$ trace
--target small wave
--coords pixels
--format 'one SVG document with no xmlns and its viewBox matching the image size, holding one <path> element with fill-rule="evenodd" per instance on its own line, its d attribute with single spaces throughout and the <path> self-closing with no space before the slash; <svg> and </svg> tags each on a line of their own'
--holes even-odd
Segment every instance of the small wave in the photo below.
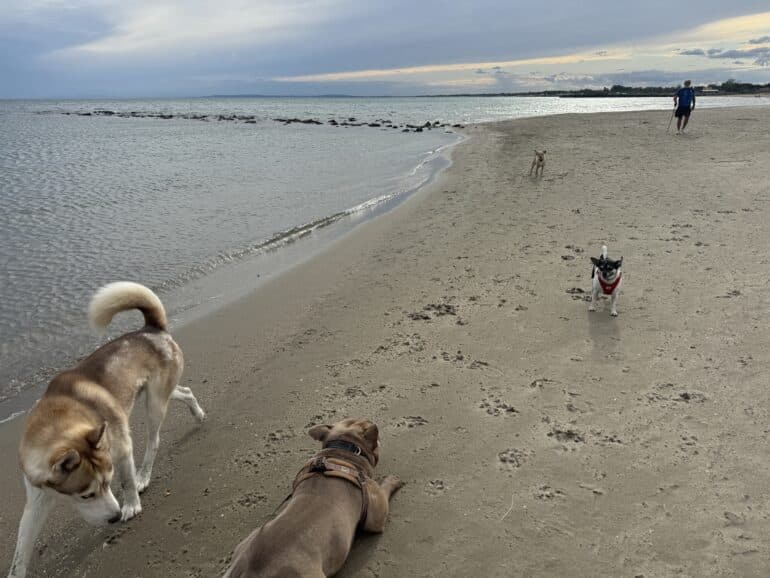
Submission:
<svg viewBox="0 0 770 578">
<path fill-rule="evenodd" d="M 328 226 L 348 215 L 348 211 L 342 211 L 332 215 L 280 232 L 267 240 L 259 242 L 234 250 L 220 253 L 191 268 L 174 278 L 164 282 L 153 288 L 162 291 L 173 289 L 207 275 L 219 267 L 258 254 L 276 250 L 309 235 L 314 231 Z"/>
<path fill-rule="evenodd" d="M 404 189 L 400 189 L 377 196 L 347 209 L 280 232 L 266 240 L 260 241 L 229 251 L 222 252 L 191 267 L 184 272 L 152 288 L 162 292 L 174 289 L 210 274 L 219 267 L 264 253 L 275 251 L 310 235 L 315 231 L 329 226 L 347 217 L 371 210 L 383 204 L 410 193 L 425 185 L 433 177 L 433 172 L 429 172 L 420 181 Z M 461 136 L 457 140 L 425 153 L 426 158 L 419 162 L 406 176 L 414 178 L 425 166 L 434 161 L 446 150 L 465 139 Z"/>
<path fill-rule="evenodd" d="M 2 419 L 0 419 L 0 425 L 11 421 L 20 416 L 25 414 L 28 410 L 22 410 L 13 413 L 6 417 Z"/>
</svg>

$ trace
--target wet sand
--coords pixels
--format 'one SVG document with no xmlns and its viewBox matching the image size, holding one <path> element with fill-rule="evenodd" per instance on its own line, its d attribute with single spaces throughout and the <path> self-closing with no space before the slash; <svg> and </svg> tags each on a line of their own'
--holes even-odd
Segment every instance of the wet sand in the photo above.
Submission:
<svg viewBox="0 0 770 578">
<path fill-rule="evenodd" d="M 210 418 L 199 428 L 183 407 L 171 406 L 151 486 L 143 496 L 144 513 L 126 524 L 93 531 L 60 507 L 33 560 L 34 576 L 215 576 L 225 568 L 234 544 L 269 517 L 289 490 L 293 476 L 317 447 L 305 432 L 311 425 L 350 416 L 368 416 L 379 424 L 383 443 L 379 474 L 398 473 L 407 484 L 394 498 L 385 534 L 359 538 L 341 576 L 766 576 L 770 571 L 768 484 L 770 473 L 767 367 L 770 357 L 768 324 L 770 115 L 762 108 L 695 110 L 688 136 L 665 134 L 668 112 L 557 116 L 468 127 L 469 139 L 453 151 L 453 165 L 434 183 L 391 212 L 359 228 L 317 258 L 286 273 L 247 298 L 175 333 L 188 358 L 183 384 L 193 389 Z M 15 420 L 0 431 L 0 453 L 8 465 L 0 474 L 4 505 L 0 512 L 0 569 L 9 567 L 24 494 L 14 452 L 22 422 Z M 588 314 L 589 260 L 605 242 L 612 257 L 625 256 L 624 289 L 617 318 L 610 317 L 604 300 L 597 312 Z M 535 147 L 548 149 L 544 178 L 526 176 Z M 141 408 L 137 409 L 138 455 L 143 450 Z"/>
</svg>

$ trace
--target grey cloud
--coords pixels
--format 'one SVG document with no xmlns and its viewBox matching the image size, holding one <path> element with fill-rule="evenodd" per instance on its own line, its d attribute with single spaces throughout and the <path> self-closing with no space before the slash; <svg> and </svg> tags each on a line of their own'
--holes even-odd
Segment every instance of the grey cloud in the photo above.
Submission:
<svg viewBox="0 0 770 578">
<path fill-rule="evenodd" d="M 710 49 L 707 51 L 700 49 L 680 50 L 680 54 L 684 55 L 705 56 L 711 59 L 752 59 L 755 65 L 766 66 L 770 65 L 770 47 L 755 47 L 757 48 L 724 50 L 720 49 Z"/>
<path fill-rule="evenodd" d="M 521 18 L 532 9 L 528 0 L 421 0 L 390 0 L 348 1 L 346 10 L 328 8 L 330 3 L 299 1 L 324 14 L 312 23 L 251 46 L 247 41 L 236 50 L 215 45 L 207 36 L 194 50 L 173 51 L 113 59 L 106 53 L 101 60 L 85 56 L 77 65 L 50 60 L 49 54 L 69 47 L 83 45 L 118 33 L 123 22 L 115 18 L 114 2 L 87 0 L 50 1 L 8 0 L 2 6 L 43 7 L 22 22 L 12 16 L 17 10 L 0 9 L 0 97 L 35 96 L 173 96 L 236 92 L 283 94 L 343 93 L 360 94 L 419 94 L 431 89 L 415 79 L 400 82 L 294 83 L 199 81 L 200 75 L 265 78 L 464 62 L 496 62 L 556 55 L 675 33 L 683 27 L 681 19 L 660 17 L 670 9 L 670 0 L 653 0 L 631 3 L 618 10 L 618 0 L 592 0 L 592 11 L 571 0 L 550 0 L 549 9 L 534 20 Z M 767 11 L 767 0 L 699 0 L 698 9 L 687 15 L 689 28 L 726 18 Z M 485 73 L 502 85 L 514 86 L 518 79 L 501 68 L 485 67 Z M 284 5 L 283 0 L 233 1 L 234 5 Z M 190 13 L 189 0 L 164 0 L 163 4 L 183 6 Z M 766 59 L 762 54 L 741 57 L 748 61 Z M 744 74 L 764 77 L 765 68 Z M 142 0 L 142 5 L 153 6 L 153 0 Z M 138 0 L 121 3 L 132 7 Z M 563 84 L 571 80 L 552 80 Z M 760 45 L 760 37 L 752 46 Z"/>
<path fill-rule="evenodd" d="M 678 85 L 686 78 L 692 78 L 694 83 L 699 85 L 724 82 L 727 78 L 736 77 L 743 72 L 728 68 L 691 70 L 685 73 L 659 70 L 641 70 L 599 75 L 595 77 L 596 82 L 608 86 L 615 84 L 638 86 L 642 85 L 655 86 L 667 86 Z M 755 73 L 752 81 L 761 83 L 770 81 L 770 70 L 764 69 Z"/>
<path fill-rule="evenodd" d="M 749 40 L 749 44 L 759 44 L 770 43 L 770 36 L 763 36 L 761 37 Z"/>
</svg>

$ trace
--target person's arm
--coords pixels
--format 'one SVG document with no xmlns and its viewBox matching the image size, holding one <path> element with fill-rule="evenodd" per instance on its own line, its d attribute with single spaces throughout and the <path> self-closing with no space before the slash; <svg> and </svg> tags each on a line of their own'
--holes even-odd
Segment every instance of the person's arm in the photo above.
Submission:
<svg viewBox="0 0 770 578">
<path fill-rule="evenodd" d="M 695 92 L 693 91 L 692 97 L 691 110 L 694 110 L 695 108 L 696 97 L 695 96 Z"/>
</svg>

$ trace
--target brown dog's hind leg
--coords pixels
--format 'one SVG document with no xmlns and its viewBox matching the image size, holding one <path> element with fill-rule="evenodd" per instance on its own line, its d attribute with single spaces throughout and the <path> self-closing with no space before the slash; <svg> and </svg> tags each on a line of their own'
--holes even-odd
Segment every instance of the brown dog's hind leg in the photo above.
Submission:
<svg viewBox="0 0 770 578">
<path fill-rule="evenodd" d="M 368 482 L 368 490 L 369 502 L 367 516 L 364 525 L 364 529 L 369 532 L 378 533 L 383 532 L 386 523 L 389 510 L 389 500 L 394 493 L 404 485 L 398 476 L 393 475 L 389 475 L 382 480 L 379 484 L 373 481 Z"/>
</svg>

